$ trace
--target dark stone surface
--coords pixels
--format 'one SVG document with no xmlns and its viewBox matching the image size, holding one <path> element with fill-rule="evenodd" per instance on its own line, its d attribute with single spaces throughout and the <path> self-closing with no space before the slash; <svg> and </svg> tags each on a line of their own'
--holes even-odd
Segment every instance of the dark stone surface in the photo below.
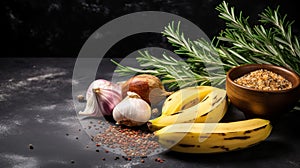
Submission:
<svg viewBox="0 0 300 168">
<path fill-rule="evenodd" d="M 116 18 L 130 13 L 147 10 L 154 11 L 163 11 L 179 15 L 191 21 L 197 25 L 211 38 L 217 35 L 224 27 L 224 21 L 218 18 L 218 12 L 214 9 L 222 0 L 184 0 L 180 1 L 174 0 L 133 1 L 125 0 L 112 1 L 108 0 L 74 0 L 70 1 L 60 0 L 4 0 L 0 2 L 1 8 L 2 35 L 1 37 L 3 50 L 1 56 L 6 57 L 77 57 L 79 51 L 86 40 L 93 32 L 104 24 Z M 276 0 L 265 1 L 257 0 L 246 0 L 242 1 L 234 0 L 228 0 L 231 6 L 235 6 L 237 10 L 242 10 L 246 16 L 250 16 L 250 22 L 254 23 L 258 18 L 257 14 L 261 12 L 268 6 L 274 8 L 278 5 L 281 6 L 280 11 L 284 14 L 288 14 L 288 19 L 296 21 L 294 25 L 294 32 L 298 34 L 300 26 L 300 21 L 298 13 L 298 6 L 294 5 L 294 1 L 288 0 L 284 1 Z M 168 47 L 162 42 L 166 41 L 160 36 L 146 35 L 142 37 L 136 37 L 125 39 L 112 49 L 113 51 L 107 54 L 110 57 L 119 57 L 124 56 L 124 52 L 129 53 L 137 49 L 151 46 Z"/>
<path fill-rule="evenodd" d="M 299 119 L 300 115 L 299 111 L 286 113 L 279 121 L 273 124 L 273 130 L 269 138 L 265 141 L 257 145 L 250 148 L 234 152 L 215 154 L 185 154 L 168 151 L 163 153 L 145 158 L 145 163 L 141 163 L 139 158 L 131 161 L 127 161 L 117 154 L 111 153 L 106 153 L 101 147 L 96 149 L 95 143 L 91 141 L 80 121 L 77 117 L 72 96 L 72 84 L 81 84 L 72 80 L 72 72 L 76 58 L 0 58 L 0 65 L 0 166 L 2 168 L 18 167 L 27 168 L 34 168 L 39 167 L 46 168 L 83 167 L 87 168 L 104 167 L 121 167 L 125 168 L 130 167 L 175 167 L 179 168 L 194 167 L 200 167 L 215 168 L 219 167 L 230 168 L 250 167 L 293 168 L 300 167 L 300 141 L 299 132 L 300 124 Z M 227 121 L 240 119 L 243 116 L 235 110 L 230 110 L 226 117 Z M 109 65 L 105 63 L 110 60 L 105 59 L 100 77 L 103 78 L 108 78 L 106 71 Z M 164 159 L 164 163 L 154 162 L 157 157 Z M 33 149 L 29 148 L 32 143 Z M 121 159 L 115 160 L 116 157 Z M 84 89 L 81 93 L 85 93 Z M 89 148 L 85 147 L 89 144 Z M 99 149 L 99 153 L 95 150 Z"/>
</svg>

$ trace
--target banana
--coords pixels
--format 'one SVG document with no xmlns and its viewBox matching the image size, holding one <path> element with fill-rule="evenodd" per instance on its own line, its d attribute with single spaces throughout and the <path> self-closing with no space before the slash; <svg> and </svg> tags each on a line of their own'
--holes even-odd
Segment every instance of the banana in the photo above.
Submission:
<svg viewBox="0 0 300 168">
<path fill-rule="evenodd" d="M 163 105 L 162 110 L 162 115 L 167 115 L 165 116 L 171 115 L 181 110 L 193 105 L 194 104 L 190 102 L 196 102 L 196 103 L 200 101 L 209 93 L 214 89 L 214 87 L 208 86 L 198 86 L 194 87 L 187 87 L 179 90 L 170 95 L 166 100 Z"/>
<path fill-rule="evenodd" d="M 170 125 L 159 130 L 154 133 L 158 138 L 161 145 L 171 150 L 179 152 L 190 153 L 209 153 L 226 152 L 246 148 L 254 145 L 266 139 L 270 135 L 272 128 L 271 124 L 269 120 L 256 118 L 246 120 L 227 123 L 181 123 Z"/>
<path fill-rule="evenodd" d="M 148 128 L 153 131 L 157 130 L 169 125 L 177 123 L 190 123 L 197 122 L 195 123 L 206 122 L 218 122 L 222 119 L 225 114 L 227 110 L 227 102 L 226 91 L 223 89 L 214 88 L 210 93 L 205 96 L 201 102 L 196 105 L 178 112 L 171 115 L 165 116 L 167 115 L 162 115 L 152 120 L 149 120 L 148 124 Z"/>
</svg>

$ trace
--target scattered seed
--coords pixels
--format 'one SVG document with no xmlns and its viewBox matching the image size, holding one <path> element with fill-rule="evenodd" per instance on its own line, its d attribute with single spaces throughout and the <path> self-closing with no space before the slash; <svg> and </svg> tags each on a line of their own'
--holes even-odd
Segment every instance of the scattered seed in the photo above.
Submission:
<svg viewBox="0 0 300 168">
<path fill-rule="evenodd" d="M 77 99 L 79 102 L 84 102 L 85 100 L 84 96 L 83 95 L 79 95 L 78 94 Z"/>
<path fill-rule="evenodd" d="M 30 144 L 28 145 L 29 149 L 33 150 L 34 148 L 32 144 Z"/>
<path fill-rule="evenodd" d="M 94 136 L 94 141 L 109 148 L 113 149 L 117 148 L 122 150 L 126 155 L 127 156 L 133 157 L 140 156 L 145 156 L 151 154 L 152 152 L 156 152 L 156 150 L 160 147 L 153 133 L 152 132 L 148 132 L 148 130 L 140 130 L 138 129 L 125 127 L 121 125 L 117 126 L 113 125 L 111 125 L 102 133 L 100 133 Z"/>
<path fill-rule="evenodd" d="M 159 112 L 158 108 L 153 108 L 152 111 L 153 114 L 157 114 Z"/>
<path fill-rule="evenodd" d="M 165 160 L 158 157 L 158 158 L 155 159 L 156 162 L 163 163 Z"/>
<path fill-rule="evenodd" d="M 96 149 L 96 152 L 100 152 L 99 149 Z"/>
<path fill-rule="evenodd" d="M 141 162 L 142 163 L 146 162 L 142 159 Z"/>
</svg>

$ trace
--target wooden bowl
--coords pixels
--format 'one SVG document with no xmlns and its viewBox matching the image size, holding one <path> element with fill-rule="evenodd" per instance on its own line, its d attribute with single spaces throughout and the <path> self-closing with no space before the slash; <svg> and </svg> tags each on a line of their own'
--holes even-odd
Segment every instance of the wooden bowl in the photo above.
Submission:
<svg viewBox="0 0 300 168">
<path fill-rule="evenodd" d="M 226 87 L 227 95 L 231 103 L 244 113 L 247 118 L 259 117 L 269 119 L 276 118 L 282 114 L 288 112 L 295 106 L 297 102 L 300 98 L 300 77 L 294 72 L 288 69 L 281 67 L 272 65 L 264 64 L 249 64 L 236 67 L 229 70 L 226 76 Z M 292 83 L 292 88 L 284 90 L 276 91 L 269 91 L 259 90 L 239 85 L 233 81 L 242 76 L 251 72 L 260 69 L 265 69 L 271 71 L 280 75 Z"/>
</svg>

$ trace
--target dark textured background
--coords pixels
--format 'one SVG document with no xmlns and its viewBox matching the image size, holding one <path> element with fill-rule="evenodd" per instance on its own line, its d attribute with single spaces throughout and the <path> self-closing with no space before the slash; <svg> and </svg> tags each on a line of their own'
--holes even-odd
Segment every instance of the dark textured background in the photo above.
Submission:
<svg viewBox="0 0 300 168">
<path fill-rule="evenodd" d="M 104 0 L 0 0 L 1 31 L 1 56 L 0 65 L 0 168 L 34 168 L 38 167 L 47 168 L 60 168 L 77 167 L 81 168 L 112 167 L 126 168 L 131 167 L 149 167 L 164 168 L 169 167 L 184 168 L 188 167 L 227 168 L 251 168 L 255 167 L 292 168 L 300 167 L 300 138 L 298 132 L 300 125 L 299 121 L 300 114 L 296 112 L 286 113 L 274 127 L 271 135 L 267 140 L 256 146 L 244 150 L 226 153 L 207 155 L 193 155 L 177 153 L 171 151 L 146 158 L 144 164 L 140 163 L 140 158 L 135 158 L 130 162 L 124 159 L 114 160 L 116 156 L 122 157 L 111 152 L 107 153 L 101 148 L 96 147 L 84 130 L 84 126 L 77 116 L 72 95 L 72 86 L 83 85 L 78 81 L 73 79 L 72 75 L 76 58 L 83 44 L 92 33 L 104 24 L 122 15 L 138 11 L 151 10 L 158 10 L 173 13 L 186 18 L 196 24 L 211 38 L 217 35 L 224 27 L 224 22 L 218 18 L 215 8 L 222 0 L 187 0 L 183 1 L 167 0 L 142 1 Z M 227 0 L 230 4 L 243 11 L 245 15 L 249 15 L 251 23 L 255 23 L 258 14 L 267 6 L 275 7 L 280 4 L 282 13 L 288 13 L 288 20 L 295 20 L 293 32 L 299 35 L 300 21 L 298 14 L 298 6 L 293 4 L 291 0 L 282 1 L 276 0 Z M 165 48 L 170 47 L 159 34 L 150 34 L 146 33 L 132 36 L 122 40 L 109 50 L 106 57 L 121 57 L 138 49 L 151 46 L 156 46 Z M 109 59 L 103 59 L 102 78 L 109 78 L 112 73 L 111 63 Z M 167 160 L 162 164 L 154 161 L 158 157 Z M 232 111 L 229 111 L 229 118 L 237 119 Z M 85 94 L 85 90 L 81 90 L 73 95 Z M 83 109 L 85 104 L 75 101 Z M 34 149 L 30 150 L 28 145 L 33 143 Z M 79 81 L 85 81 L 87 76 L 83 76 Z M 57 58 L 59 57 L 72 57 L 70 58 Z M 95 151 L 100 148 L 100 152 Z"/>
<path fill-rule="evenodd" d="M 180 1 L 172 0 L 158 0 L 148 1 L 126 0 L 110 1 L 112 0 L 5 0 L 0 2 L 1 6 L 1 21 L 2 33 L 1 37 L 2 43 L 2 57 L 77 57 L 82 45 L 93 32 L 104 24 L 122 15 L 139 11 L 160 11 L 169 12 L 184 17 L 197 25 L 211 38 L 219 33 L 224 27 L 224 21 L 218 18 L 218 13 L 214 8 L 223 1 L 219 0 L 184 0 Z M 258 18 L 257 16 L 261 11 L 268 6 L 274 8 L 280 4 L 280 13 L 288 15 L 288 20 L 295 20 L 293 32 L 299 35 L 300 19 L 297 13 L 298 7 L 290 0 L 281 1 L 279 0 L 245 0 L 241 1 L 235 0 L 228 0 L 229 4 L 238 10 L 242 10 L 244 14 L 250 16 L 250 22 L 255 23 Z M 158 34 L 140 34 L 122 40 L 107 53 L 108 57 L 123 57 L 125 54 L 143 47 L 155 46 L 167 48 L 168 46 L 163 38 Z"/>
</svg>

